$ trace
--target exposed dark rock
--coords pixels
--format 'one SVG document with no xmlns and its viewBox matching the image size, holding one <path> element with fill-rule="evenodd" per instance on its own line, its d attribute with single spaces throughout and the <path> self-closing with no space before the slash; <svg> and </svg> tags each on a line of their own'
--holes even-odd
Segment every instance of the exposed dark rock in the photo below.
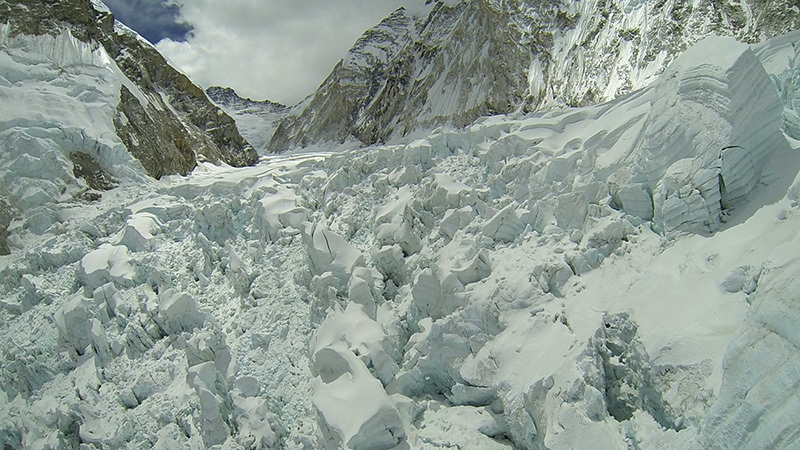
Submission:
<svg viewBox="0 0 800 450">
<path fill-rule="evenodd" d="M 133 34 L 117 33 L 113 41 L 106 48 L 126 75 L 143 91 L 150 103 L 141 123 L 140 134 L 134 136 L 142 142 L 145 138 L 146 130 L 158 129 L 160 141 L 171 140 L 175 143 L 174 147 L 180 154 L 172 158 L 179 160 L 192 151 L 198 158 L 217 163 L 221 161 L 236 167 L 251 165 L 257 161 L 258 155 L 239 133 L 233 119 L 209 100 L 204 91 L 185 76 L 170 66 L 155 48 Z M 167 122 L 163 122 L 163 115 L 154 113 L 158 104 L 165 105 L 167 101 L 170 107 L 163 112 L 173 117 Z M 164 151 L 157 147 L 146 147 L 138 151 L 150 153 Z M 127 101 L 120 100 L 121 111 L 125 112 L 125 105 L 130 105 L 130 96 Z M 160 169 L 144 165 L 148 172 L 154 173 Z M 171 109 L 177 112 L 177 116 L 170 114 Z M 130 138 L 120 135 L 124 142 Z M 176 141 L 176 137 L 181 135 L 183 139 Z M 115 52 L 115 44 L 120 46 Z M 181 173 L 177 171 L 165 173 Z"/>
<path fill-rule="evenodd" d="M 157 178 L 169 174 L 186 174 L 196 166 L 195 154 L 189 141 L 193 137 L 186 133 L 178 119 L 173 115 L 169 114 L 167 109 L 154 107 L 148 104 L 145 109 L 127 87 L 122 86 L 120 100 L 115 121 L 115 128 L 132 155 L 139 160 L 151 176 Z M 195 145 L 202 142 L 190 142 Z M 162 151 L 151 151 L 158 148 Z M 158 127 L 155 133 L 153 127 Z"/>
<path fill-rule="evenodd" d="M 98 161 L 86 153 L 79 152 L 75 152 L 70 155 L 70 159 L 73 164 L 73 174 L 76 178 L 80 178 L 84 180 L 89 188 L 96 191 L 106 191 L 112 189 L 117 186 L 117 181 L 112 177 L 103 171 Z"/>
<path fill-rule="evenodd" d="M 267 100 L 259 101 L 248 98 L 240 97 L 233 89 L 228 87 L 213 86 L 206 89 L 206 93 L 212 101 L 221 106 L 225 106 L 243 110 L 249 108 L 257 108 L 261 110 L 266 110 L 278 112 L 289 108 L 285 105 Z"/>
</svg>

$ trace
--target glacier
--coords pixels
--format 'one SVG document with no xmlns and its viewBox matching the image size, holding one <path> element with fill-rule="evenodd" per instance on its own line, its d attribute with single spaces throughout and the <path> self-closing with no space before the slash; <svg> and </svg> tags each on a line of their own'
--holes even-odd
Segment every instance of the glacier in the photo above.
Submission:
<svg viewBox="0 0 800 450">
<path fill-rule="evenodd" d="M 462 129 L 444 128 L 384 145 L 262 156 L 257 166 L 239 168 L 200 161 L 190 174 L 150 178 L 115 135 L 113 107 L 126 80 L 103 51 L 66 34 L 1 42 L 0 95 L 19 107 L 0 109 L 3 184 L 16 208 L 6 227 L 9 254 L 0 256 L 0 442 L 10 448 L 755 448 L 792 448 L 800 445 L 800 344 L 797 270 L 800 251 L 800 141 L 796 136 L 800 35 L 792 33 L 752 46 L 728 37 L 709 36 L 676 58 L 653 83 L 599 105 L 482 117 Z M 115 184 L 98 198 L 86 199 L 64 146 L 90 155 Z"/>
</svg>

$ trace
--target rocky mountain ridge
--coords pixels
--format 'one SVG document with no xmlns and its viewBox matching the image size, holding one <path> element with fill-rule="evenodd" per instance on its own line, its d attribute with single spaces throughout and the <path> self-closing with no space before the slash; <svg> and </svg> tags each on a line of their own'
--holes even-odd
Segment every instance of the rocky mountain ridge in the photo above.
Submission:
<svg viewBox="0 0 800 450">
<path fill-rule="evenodd" d="M 259 101 L 244 97 L 240 97 L 232 88 L 217 86 L 213 86 L 206 89 L 206 93 L 216 104 L 240 110 L 245 110 L 249 108 L 257 108 L 264 111 L 277 112 L 289 108 L 285 105 L 267 100 Z"/>
<path fill-rule="evenodd" d="M 408 134 L 417 129 L 429 130 L 441 126 L 464 127 L 481 115 L 534 111 L 564 106 L 584 106 L 606 101 L 647 85 L 682 51 L 708 34 L 730 35 L 750 44 L 800 27 L 800 11 L 792 0 L 764 1 L 760 0 L 691 2 L 672 0 L 647 1 L 597 0 L 579 2 L 555 1 L 550 2 L 479 0 L 466 2 L 435 2 L 426 15 L 399 9 L 361 37 L 308 101 L 280 124 L 269 145 L 271 152 L 328 141 L 340 143 L 350 138 L 369 144 Z"/>
</svg>

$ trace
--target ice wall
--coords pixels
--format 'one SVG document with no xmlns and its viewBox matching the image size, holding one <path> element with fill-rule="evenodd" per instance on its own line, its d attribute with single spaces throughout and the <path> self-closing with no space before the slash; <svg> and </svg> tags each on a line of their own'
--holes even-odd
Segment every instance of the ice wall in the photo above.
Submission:
<svg viewBox="0 0 800 450">
<path fill-rule="evenodd" d="M 721 50 L 711 55 L 701 50 L 706 47 L 699 45 L 686 52 L 673 63 L 661 77 L 655 88 L 652 106 L 634 149 L 626 159 L 634 168 L 629 178 L 629 183 L 639 183 L 652 193 L 655 226 L 662 232 L 712 230 L 718 229 L 723 212 L 746 200 L 758 181 L 766 160 L 773 152 L 785 149 L 787 145 L 781 133 L 783 105 L 761 64 L 749 47 L 730 38 L 712 38 L 705 39 L 705 44 Z M 621 205 L 625 210 L 625 198 L 620 198 Z"/>
</svg>

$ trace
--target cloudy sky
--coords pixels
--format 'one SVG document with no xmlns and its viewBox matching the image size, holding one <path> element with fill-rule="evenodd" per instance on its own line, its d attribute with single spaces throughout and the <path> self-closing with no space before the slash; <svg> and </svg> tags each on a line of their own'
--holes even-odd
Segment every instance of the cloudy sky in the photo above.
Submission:
<svg viewBox="0 0 800 450">
<path fill-rule="evenodd" d="M 202 86 L 220 85 L 233 87 L 240 95 L 260 100 L 266 99 L 292 105 L 314 91 L 360 35 L 400 6 L 407 4 L 407 0 L 103 0 L 115 14 L 116 18 L 137 31 L 156 45 L 165 56 Z"/>
</svg>

